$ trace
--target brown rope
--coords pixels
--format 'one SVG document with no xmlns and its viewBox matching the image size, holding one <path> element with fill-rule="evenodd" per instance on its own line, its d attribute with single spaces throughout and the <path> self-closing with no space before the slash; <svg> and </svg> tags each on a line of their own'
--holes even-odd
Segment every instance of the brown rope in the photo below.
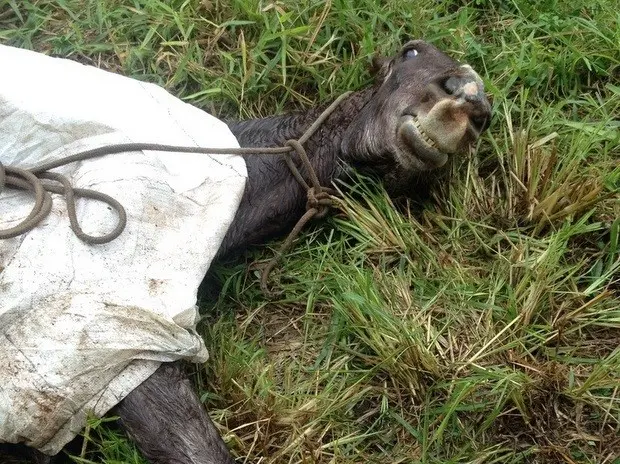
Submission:
<svg viewBox="0 0 620 464">
<path fill-rule="evenodd" d="M 225 154 L 248 155 L 283 155 L 288 166 L 294 176 L 308 193 L 307 211 L 298 222 L 269 263 L 265 266 L 261 280 L 261 288 L 268 294 L 266 282 L 270 273 L 281 257 L 290 247 L 307 222 L 314 217 L 325 217 L 331 205 L 331 196 L 335 193 L 333 189 L 322 187 L 302 144 L 307 141 L 334 110 L 351 92 L 343 94 L 327 107 L 298 140 L 290 140 L 282 147 L 207 148 L 203 147 L 188 147 L 149 143 L 132 143 L 114 144 L 88 150 L 27 169 L 9 166 L 5 167 L 0 161 L 0 195 L 7 186 L 33 191 L 35 198 L 35 203 L 29 215 L 17 225 L 8 229 L 0 229 L 0 239 L 7 239 L 26 233 L 38 225 L 50 213 L 52 202 L 50 193 L 64 194 L 71 228 L 79 239 L 90 244 L 100 244 L 110 242 L 119 236 L 125 228 L 127 220 L 126 211 L 120 203 L 108 195 L 89 189 L 73 188 L 67 178 L 61 174 L 48 172 L 49 170 L 75 162 L 112 154 L 133 151 L 163 151 L 207 154 L 212 155 Z M 76 197 L 90 198 L 106 203 L 118 213 L 118 223 L 112 231 L 101 236 L 94 236 L 84 233 L 79 224 L 75 210 Z M 295 151 L 300 158 L 306 172 L 310 179 L 311 187 L 305 180 L 293 162 L 290 155 L 290 151 Z M 42 183 L 41 179 L 53 180 L 59 184 Z"/>
</svg>

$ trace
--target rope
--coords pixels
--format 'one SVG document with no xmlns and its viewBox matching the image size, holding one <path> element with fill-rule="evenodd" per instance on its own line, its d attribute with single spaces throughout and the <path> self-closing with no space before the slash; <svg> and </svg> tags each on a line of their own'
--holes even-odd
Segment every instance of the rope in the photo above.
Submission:
<svg viewBox="0 0 620 464">
<path fill-rule="evenodd" d="M 314 217 L 323 218 L 328 212 L 331 205 L 331 196 L 336 193 L 333 189 L 322 187 L 306 153 L 302 145 L 309 139 L 336 108 L 352 92 L 347 92 L 340 96 L 326 108 L 298 140 L 289 140 L 281 147 L 208 148 L 204 147 L 189 147 L 151 143 L 122 143 L 99 147 L 26 169 L 10 166 L 5 167 L 0 161 L 0 195 L 7 186 L 32 191 L 35 198 L 34 206 L 28 216 L 15 226 L 8 229 L 0 229 L 0 239 L 8 239 L 25 233 L 33 229 L 50 213 L 52 204 L 51 193 L 64 195 L 71 228 L 79 239 L 90 244 L 101 244 L 110 242 L 119 236 L 126 226 L 127 218 L 125 209 L 118 201 L 106 194 L 89 189 L 73 188 L 67 177 L 49 170 L 75 162 L 82 161 L 102 156 L 132 151 L 164 151 L 215 155 L 224 154 L 249 155 L 283 155 L 286 162 L 293 175 L 307 192 L 308 197 L 306 213 L 300 219 L 274 256 L 265 266 L 261 280 L 261 289 L 268 295 L 267 282 L 270 273 L 284 253 L 288 250 L 307 222 Z M 107 203 L 118 214 L 118 222 L 112 231 L 101 236 L 94 236 L 84 233 L 77 219 L 75 208 L 76 197 L 89 198 Z M 310 180 L 310 186 L 305 180 L 290 157 L 292 151 L 296 152 L 300 159 Z M 41 182 L 41 179 L 51 180 L 57 184 Z"/>
</svg>

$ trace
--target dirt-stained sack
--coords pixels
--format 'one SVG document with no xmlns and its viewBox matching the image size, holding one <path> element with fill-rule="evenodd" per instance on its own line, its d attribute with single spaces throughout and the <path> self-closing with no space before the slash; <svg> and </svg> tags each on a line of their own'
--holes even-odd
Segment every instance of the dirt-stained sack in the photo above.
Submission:
<svg viewBox="0 0 620 464">
<path fill-rule="evenodd" d="M 156 370 L 160 363 L 183 359 L 204 363 L 208 356 L 203 342 L 194 329 L 197 321 L 196 290 L 207 270 L 236 211 L 248 173 L 241 157 L 155 152 L 129 152 L 76 163 L 55 170 L 68 176 L 75 187 L 92 188 L 110 195 L 123 204 L 129 217 L 126 229 L 116 240 L 99 246 L 82 243 L 70 230 L 64 199 L 55 194 L 52 213 L 31 232 L 0 242 L 0 442 L 23 442 L 48 454 L 55 454 L 82 429 L 89 414 L 103 415 Z M 0 161 L 5 165 L 28 167 L 102 145 L 132 142 L 145 142 L 214 147 L 237 147 L 237 141 L 224 123 L 168 94 L 164 89 L 67 60 L 52 58 L 32 52 L 0 45 Z M 78 199 L 77 214 L 84 231 L 97 236 L 110 231 L 116 223 L 116 213 L 101 202 Z M 27 215 L 33 203 L 33 194 L 7 189 L 0 195 L 0 229 L 12 227 Z"/>
</svg>

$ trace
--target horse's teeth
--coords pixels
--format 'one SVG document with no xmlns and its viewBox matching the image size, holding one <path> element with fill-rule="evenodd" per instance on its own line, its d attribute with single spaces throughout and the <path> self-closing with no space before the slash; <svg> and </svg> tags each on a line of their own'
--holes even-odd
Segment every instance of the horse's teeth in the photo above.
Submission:
<svg viewBox="0 0 620 464">
<path fill-rule="evenodd" d="M 420 122 L 417 116 L 413 118 L 414 125 L 418 130 L 420 134 L 422 139 L 429 145 L 434 148 L 436 148 L 435 142 L 428 136 L 422 128 L 420 124 Z"/>
</svg>

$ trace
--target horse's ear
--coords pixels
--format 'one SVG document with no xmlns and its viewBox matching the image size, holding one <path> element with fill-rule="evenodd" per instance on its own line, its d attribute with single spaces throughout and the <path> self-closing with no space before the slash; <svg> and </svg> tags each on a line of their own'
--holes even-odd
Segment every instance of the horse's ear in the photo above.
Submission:
<svg viewBox="0 0 620 464">
<path fill-rule="evenodd" d="M 379 83 L 386 79 L 389 74 L 391 70 L 392 64 L 392 60 L 388 58 L 378 55 L 372 57 L 370 69 L 370 73 L 374 76 L 375 82 Z"/>
</svg>

